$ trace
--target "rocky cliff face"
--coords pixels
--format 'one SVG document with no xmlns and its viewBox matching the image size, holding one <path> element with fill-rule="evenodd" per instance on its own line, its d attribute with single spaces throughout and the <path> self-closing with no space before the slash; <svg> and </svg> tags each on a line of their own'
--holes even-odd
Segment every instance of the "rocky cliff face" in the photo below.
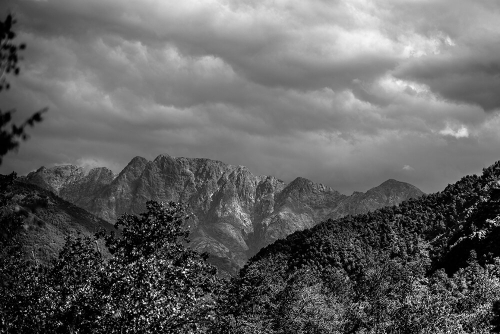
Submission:
<svg viewBox="0 0 500 334">
<path fill-rule="evenodd" d="M 103 187 L 111 183 L 115 177 L 112 171 L 106 168 L 102 167 L 92 169 L 85 175 L 68 183 L 60 189 L 59 195 L 66 200 L 83 208 L 89 208 L 93 198 Z"/>
<path fill-rule="evenodd" d="M 60 190 L 64 188 L 73 182 L 82 179 L 85 175 L 84 170 L 79 167 L 71 165 L 61 165 L 48 169 L 44 167 L 39 168 L 37 171 L 29 173 L 25 180 L 28 182 L 39 186 L 43 188 L 53 192 L 54 194 L 59 195 Z"/>
<path fill-rule="evenodd" d="M 298 230 L 312 227 L 322 220 L 367 212 L 388 205 L 395 205 L 404 200 L 422 195 L 421 191 L 409 184 L 391 180 L 364 193 L 355 193 L 351 196 L 343 195 L 330 188 L 303 178 L 298 178 L 288 184 L 271 176 L 255 176 L 244 167 L 228 165 L 221 162 L 207 159 L 177 158 L 161 154 L 153 162 L 137 156 L 115 178 L 112 172 L 104 168 L 95 169 L 86 174 L 76 166 L 61 166 L 48 169 L 42 168 L 28 175 L 26 180 L 53 191 L 62 197 L 111 222 L 125 212 L 137 214 L 145 210 L 145 202 L 150 199 L 160 201 L 179 201 L 188 204 L 193 216 L 190 222 L 192 247 L 229 260 L 238 267 L 243 266 L 247 259 L 263 247 Z"/>
</svg>

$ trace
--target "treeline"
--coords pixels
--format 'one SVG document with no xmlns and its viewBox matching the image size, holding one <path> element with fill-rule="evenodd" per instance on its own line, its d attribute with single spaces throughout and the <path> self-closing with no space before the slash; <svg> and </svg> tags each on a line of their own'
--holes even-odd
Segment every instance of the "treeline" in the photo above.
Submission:
<svg viewBox="0 0 500 334">
<path fill-rule="evenodd" d="M 182 205 L 173 203 L 167 205 L 155 202 L 148 202 L 147 211 L 140 216 L 123 215 L 117 222 L 118 234 L 100 231 L 94 239 L 87 237 L 68 237 L 64 246 L 57 259 L 46 265 L 33 261 L 27 261 L 21 246 L 11 242 L 3 242 L 0 266 L 0 332 L 5 333 L 193 333 L 206 332 L 212 325 L 223 283 L 216 274 L 216 269 L 205 261 L 207 257 L 185 247 L 188 234 L 183 224 L 187 217 Z M 106 253 L 99 247 L 98 239 L 105 241 Z"/>
<path fill-rule="evenodd" d="M 500 329 L 500 243 L 496 242 L 500 236 L 500 161 L 483 170 L 482 176 L 468 176 L 440 192 L 367 214 L 324 222 L 309 230 L 298 232 L 263 249 L 233 279 L 222 279 L 208 262 L 206 254 L 200 254 L 188 248 L 188 233 L 184 228 L 184 221 L 188 218 L 182 204 L 148 202 L 147 211 L 140 216 L 123 215 L 118 222 L 119 234 L 98 233 L 95 239 L 82 237 L 68 238 L 57 259 L 46 265 L 22 257 L 22 246 L 16 246 L 13 226 L 23 222 L 13 213 L 2 217 L 3 235 L 11 235 L 1 239 L 0 278 L 0 333 L 308 333 L 488 333 Z"/>
<path fill-rule="evenodd" d="M 500 245 L 497 241 L 500 233 L 500 162 L 483 170 L 482 176 L 468 176 L 441 192 L 405 202 L 399 206 L 384 208 L 371 213 L 325 222 L 307 231 L 298 232 L 263 249 L 242 270 L 234 286 L 234 322 L 242 328 L 257 328 L 263 333 L 490 333 L 494 319 L 493 305 L 500 297 Z"/>
</svg>

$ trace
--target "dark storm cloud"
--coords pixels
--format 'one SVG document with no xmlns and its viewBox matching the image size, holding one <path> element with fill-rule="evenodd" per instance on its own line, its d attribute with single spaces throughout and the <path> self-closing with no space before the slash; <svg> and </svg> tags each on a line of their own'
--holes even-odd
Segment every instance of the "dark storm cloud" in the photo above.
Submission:
<svg viewBox="0 0 500 334">
<path fill-rule="evenodd" d="M 444 98 L 459 103 L 466 103 L 478 105 L 486 111 L 492 111 L 500 108 L 500 63 L 500 58 L 494 55 L 500 54 L 500 34 L 496 44 L 484 51 L 476 50 L 477 54 L 470 54 L 459 57 L 454 56 L 450 57 L 444 56 L 427 57 L 409 62 L 397 70 L 394 74 L 400 78 L 420 82 L 429 86 L 432 91 L 437 93 Z"/>
<path fill-rule="evenodd" d="M 196 4 L 200 8 L 192 8 L 188 5 L 154 2 L 91 1 L 83 3 L 72 0 L 39 2 L 23 0 L 20 12 L 20 19 L 32 19 L 26 30 L 49 38 L 61 38 L 83 43 L 82 47 L 91 48 L 82 54 L 83 58 L 87 53 L 96 61 L 100 60 L 92 54 L 95 42 L 102 43 L 102 47 L 123 48 L 123 42 L 138 42 L 154 54 L 166 47 L 173 46 L 179 57 L 196 58 L 211 56 L 220 60 L 233 71 L 249 80 L 265 86 L 275 86 L 305 90 L 313 90 L 328 87 L 338 91 L 351 87 L 353 79 L 372 81 L 394 66 L 398 60 L 390 53 L 394 50 L 381 48 L 378 44 L 381 35 L 360 30 L 360 35 L 344 36 L 346 27 L 338 27 L 321 21 L 328 17 L 336 23 L 342 15 L 331 10 L 324 12 L 311 10 L 298 20 L 299 10 L 308 8 L 280 6 L 276 8 L 257 7 L 242 3 L 232 8 L 214 2 L 208 5 Z M 345 12 L 344 6 L 317 2 L 320 8 L 333 7 Z M 351 52 L 349 42 L 356 43 L 358 38 L 367 45 L 355 46 L 357 52 Z M 343 19 L 348 28 L 353 23 Z M 154 5 L 161 7 L 156 12 Z M 134 50 L 121 50 L 126 53 Z M 277 10 L 284 10 L 283 14 Z"/>
<path fill-rule="evenodd" d="M 446 99 L 458 103 L 466 103 L 480 106 L 484 111 L 492 111 L 500 108 L 500 57 L 500 31 L 498 24 L 498 20 L 500 16 L 500 2 L 488 0 L 476 1 L 450 1 L 440 0 L 431 2 L 411 2 L 397 6 L 398 16 L 401 20 L 409 20 L 414 23 L 415 29 L 420 35 L 434 39 L 436 48 L 432 53 L 406 61 L 394 72 L 394 76 L 407 80 L 415 81 L 428 85 L 431 90 Z M 418 12 L 425 20 L 411 20 Z"/>
<path fill-rule="evenodd" d="M 104 165 L 119 171 L 136 154 L 153 160 L 161 152 L 176 156 L 205 157 L 248 166 L 253 173 L 274 175 L 288 181 L 301 175 L 343 191 L 364 190 L 392 177 L 411 182 L 427 191 L 436 191 L 466 173 L 475 172 L 500 157 L 497 112 L 483 113 L 480 108 L 490 111 L 498 107 L 498 16 L 498 4 L 493 1 L 364 1 L 225 1 L 221 0 L 191 1 L 48 0 L 44 1 L 20 0 L 0 3 L 0 13 L 10 5 L 19 19 L 20 38 L 28 44 L 21 77 L 13 80 L 13 90 L 0 99 L 0 108 L 17 107 L 19 120 L 45 105 L 50 108 L 45 121 L 32 131 L 32 140 L 22 144 L 19 154 L 11 154 L 0 168 L 1 172 L 17 171 L 24 173 L 43 165 L 74 163 L 84 166 Z"/>
</svg>

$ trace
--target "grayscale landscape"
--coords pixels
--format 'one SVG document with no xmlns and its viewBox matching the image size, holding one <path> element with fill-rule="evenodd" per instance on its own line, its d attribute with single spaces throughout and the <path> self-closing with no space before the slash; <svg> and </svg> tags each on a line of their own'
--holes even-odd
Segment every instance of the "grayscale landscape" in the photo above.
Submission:
<svg viewBox="0 0 500 334">
<path fill-rule="evenodd" d="M 500 2 L 459 0 L 231 1 L 7 0 L 0 2 L 0 333 L 211 333 L 218 334 L 359 333 L 500 333 L 500 24 Z"/>
</svg>

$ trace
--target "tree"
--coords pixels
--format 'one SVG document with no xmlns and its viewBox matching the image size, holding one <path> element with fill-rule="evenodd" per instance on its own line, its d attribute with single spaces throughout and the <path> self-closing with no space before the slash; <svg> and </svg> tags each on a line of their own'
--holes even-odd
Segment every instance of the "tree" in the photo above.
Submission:
<svg viewBox="0 0 500 334">
<path fill-rule="evenodd" d="M 123 215 L 115 225 L 122 228 L 120 238 L 112 234 L 105 237 L 106 244 L 112 256 L 106 265 L 103 287 L 109 301 L 106 307 L 105 321 L 107 329 L 103 332 L 109 333 L 119 331 L 120 326 L 125 326 L 130 333 L 146 332 L 193 333 L 205 332 L 214 320 L 217 300 L 220 290 L 220 282 L 216 275 L 216 269 L 206 262 L 208 255 L 199 253 L 186 247 L 189 233 L 184 223 L 188 216 L 183 205 L 172 202 L 168 204 L 147 201 L 147 211 L 139 216 Z"/>
<path fill-rule="evenodd" d="M 0 286 L 0 333 L 34 332 L 40 333 L 207 333 L 214 325 L 222 281 L 216 276 L 216 269 L 206 262 L 207 256 L 185 247 L 189 231 L 185 229 L 186 212 L 184 206 L 174 203 L 167 204 L 150 201 L 147 205 L 147 211 L 139 216 L 125 214 L 118 221 L 115 227 L 120 228 L 120 233 L 110 234 L 99 232 L 95 240 L 83 237 L 68 237 L 59 257 L 48 268 L 42 269 L 34 265 L 26 266 L 23 261 L 14 257 L 6 257 L 4 261 L 0 261 L 0 278 L 5 278 L 4 284 Z M 104 252 L 98 244 L 103 238 L 108 252 Z"/>
<path fill-rule="evenodd" d="M 8 74 L 19 75 L 20 69 L 18 63 L 20 59 L 19 52 L 26 48 L 26 44 L 17 44 L 13 41 L 17 34 L 13 31 L 13 27 L 16 22 L 10 13 L 2 23 L 0 20 L 0 92 L 4 89 L 9 89 L 10 85 L 6 78 Z M 20 140 L 26 140 L 28 136 L 25 131 L 28 126 L 32 127 L 37 123 L 42 121 L 42 114 L 48 110 L 45 108 L 36 112 L 24 122 L 20 125 L 10 124 L 14 110 L 5 111 L 0 110 L 0 165 L 3 157 L 9 152 L 18 148 Z"/>
<path fill-rule="evenodd" d="M 40 305 L 44 313 L 39 320 L 40 332 L 55 333 L 92 333 L 99 332 L 102 327 L 100 322 L 106 310 L 107 295 L 103 289 L 102 280 L 105 276 L 106 267 L 95 241 L 88 237 L 67 237 L 66 242 L 57 259 L 41 278 L 43 292 L 35 303 Z"/>
<path fill-rule="evenodd" d="M 39 324 L 46 316 L 48 309 L 42 305 L 44 291 L 40 279 L 44 276 L 39 272 L 39 268 L 26 260 L 22 249 L 12 244 L 7 247 L 3 247 L 0 251 L 0 333 L 31 333 L 42 332 L 36 329 L 40 328 Z"/>
<path fill-rule="evenodd" d="M 494 333 L 500 333 L 500 300 L 498 300 L 494 302 L 492 308 L 493 318 L 491 321 L 491 325 L 493 326 L 492 331 Z"/>
</svg>

